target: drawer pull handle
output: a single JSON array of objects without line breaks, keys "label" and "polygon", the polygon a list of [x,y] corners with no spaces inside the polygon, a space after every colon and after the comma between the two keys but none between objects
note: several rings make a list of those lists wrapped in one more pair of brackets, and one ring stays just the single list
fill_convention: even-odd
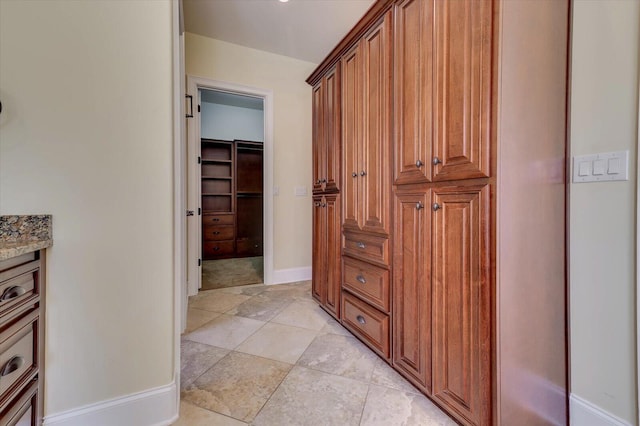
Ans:
[{"label": "drawer pull handle", "polygon": [[366,280],[363,275],[358,275],[356,278],[357,281],[363,284],[367,283],[366,282]]},{"label": "drawer pull handle", "polygon": [[364,325],[365,323],[366,325],[366,321],[365,319],[362,315],[358,315],[356,318],[359,323]]},{"label": "drawer pull handle", "polygon": [[219,251],[220,249],[220,248],[216,246],[215,248],[214,246],[214,251]]},{"label": "drawer pull handle", "polygon": [[357,242],[357,247],[361,249],[363,249],[367,246],[362,242]]},{"label": "drawer pull handle", "polygon": [[20,368],[24,363],[24,358],[21,356],[14,356],[5,364],[0,372],[0,376],[4,377],[14,372]]},{"label": "drawer pull handle", "polygon": [[13,286],[8,288],[4,291],[0,297],[0,301],[3,302],[11,300],[20,296],[26,293],[26,291],[23,287],[19,286]]},{"label": "drawer pull handle", "polygon": [[215,222],[219,222],[221,220],[218,218],[213,218],[214,223]]},{"label": "drawer pull handle", "polygon": [[327,183],[327,179],[326,178],[322,178],[324,179],[321,179],[320,183]]},{"label": "drawer pull handle", "polygon": [[214,235],[218,235],[221,233],[218,231],[214,231],[213,233]]}]

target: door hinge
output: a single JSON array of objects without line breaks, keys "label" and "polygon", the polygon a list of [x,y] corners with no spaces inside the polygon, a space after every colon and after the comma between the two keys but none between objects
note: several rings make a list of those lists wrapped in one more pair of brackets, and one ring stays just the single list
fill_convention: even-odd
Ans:
[{"label": "door hinge", "polygon": [[185,114],[186,118],[193,118],[193,96],[191,95],[185,94],[185,99],[187,99],[189,100],[190,112]]},{"label": "door hinge", "polygon": [[201,213],[201,208],[198,208],[198,214],[200,217]]},{"label": "door hinge", "polygon": [[198,156],[197,161],[198,164],[201,164],[201,158],[202,157]]},{"label": "door hinge", "polygon": [[198,259],[198,266],[201,266],[202,264],[202,260],[200,259]]},{"label": "door hinge", "polygon": [[197,111],[200,112],[201,110],[201,108],[199,104],[197,107]]}]

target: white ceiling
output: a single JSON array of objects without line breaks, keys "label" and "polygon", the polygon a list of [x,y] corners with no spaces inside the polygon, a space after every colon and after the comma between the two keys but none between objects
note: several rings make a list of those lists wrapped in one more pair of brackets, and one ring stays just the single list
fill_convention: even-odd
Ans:
[{"label": "white ceiling", "polygon": [[319,64],[365,13],[375,0],[290,0],[286,3],[282,3],[277,0],[183,0],[185,31],[257,49],[287,56]]}]

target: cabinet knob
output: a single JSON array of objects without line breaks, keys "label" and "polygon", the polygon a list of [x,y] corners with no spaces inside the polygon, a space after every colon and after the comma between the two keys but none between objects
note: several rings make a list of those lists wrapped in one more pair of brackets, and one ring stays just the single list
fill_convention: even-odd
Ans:
[{"label": "cabinet knob", "polygon": [[357,247],[361,249],[363,249],[367,246],[362,242],[357,242]]},{"label": "cabinet knob", "polygon": [[0,302],[5,302],[16,298],[26,293],[26,291],[23,287],[19,286],[11,286],[4,291],[0,297]]},{"label": "cabinet knob", "polygon": [[421,202],[417,202],[419,203],[416,203],[416,209],[419,210],[423,209],[424,207],[424,206]]},{"label": "cabinet knob", "polygon": [[362,284],[365,284],[366,282],[366,280],[363,275],[362,276],[361,274],[356,276],[356,280]]},{"label": "cabinet knob", "polygon": [[362,315],[358,315],[356,318],[359,323],[364,325],[365,323],[366,325],[366,321],[365,319]]},{"label": "cabinet knob", "polygon": [[214,251],[218,251],[221,249],[217,246],[213,248]]},{"label": "cabinet knob", "polygon": [[314,205],[316,207],[320,207],[320,202],[315,202]]},{"label": "cabinet knob", "polygon": [[0,376],[4,377],[14,372],[20,368],[24,363],[24,357],[16,355],[11,358],[7,362],[0,371]]},{"label": "cabinet knob", "polygon": [[324,179],[321,179],[320,183],[327,183],[327,179],[326,178],[322,178]]},{"label": "cabinet knob", "polygon": [[433,203],[432,207],[433,211],[437,211],[437,210],[441,209],[441,208],[440,204],[436,203]]},{"label": "cabinet knob", "polygon": [[435,165],[441,164],[442,162],[438,157],[434,157],[432,161],[432,164]]},{"label": "cabinet knob", "polygon": [[322,203],[321,206],[322,207],[324,207],[322,208],[326,207],[326,203]]},{"label": "cabinet knob", "polygon": [[365,176],[366,174],[366,173],[363,169],[360,173],[360,176]]},{"label": "cabinet knob", "polygon": [[218,231],[214,231],[213,233],[214,235],[218,235],[221,233]]},{"label": "cabinet knob", "polygon": [[319,179],[318,180],[317,179],[315,183],[317,184],[315,185],[321,184],[321,180]]},{"label": "cabinet knob", "polygon": [[356,172],[352,172],[352,177],[355,178],[358,176]]},{"label": "cabinet knob", "polygon": [[423,166],[423,162],[421,160],[417,160],[416,162],[416,166],[419,168]]},{"label": "cabinet knob", "polygon": [[216,222],[220,221],[220,219],[218,218],[213,218],[213,221]]}]

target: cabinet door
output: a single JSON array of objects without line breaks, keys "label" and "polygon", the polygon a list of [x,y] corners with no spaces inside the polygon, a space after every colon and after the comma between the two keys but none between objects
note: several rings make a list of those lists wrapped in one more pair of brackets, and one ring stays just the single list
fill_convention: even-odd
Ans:
[{"label": "cabinet door", "polygon": [[363,38],[363,70],[364,109],[363,119],[364,125],[364,135],[362,139],[362,159],[360,175],[363,197],[361,207],[363,218],[359,221],[362,230],[389,235],[390,225],[390,174],[391,162],[390,141],[391,119],[391,81],[392,51],[391,44],[392,12],[390,9],[385,15],[381,23]]},{"label": "cabinet door", "polygon": [[332,313],[336,318],[340,318],[341,266],[340,239],[341,235],[340,210],[340,199],[339,195],[327,195],[323,204],[323,208],[326,219],[326,231],[325,235],[326,245],[326,262],[325,266],[326,276],[326,299],[325,308]]},{"label": "cabinet door", "polygon": [[489,263],[489,185],[482,186],[437,188],[433,190],[432,207],[433,238],[432,243],[433,262],[432,267],[433,302],[433,397],[466,423],[481,425],[491,424],[490,418],[491,398],[491,313]]},{"label": "cabinet door", "polygon": [[434,180],[453,180],[489,176],[489,168],[491,129],[491,109],[492,95],[491,84],[492,62],[492,2],[488,0],[462,0],[458,1],[439,1],[435,3],[435,33],[436,43],[435,66],[436,88],[436,140],[433,156],[442,162],[434,167]]},{"label": "cabinet door", "polygon": [[322,207],[323,200],[321,196],[317,196],[312,198],[314,203],[313,212],[313,230],[312,243],[313,247],[312,266],[312,295],[319,303],[324,305],[326,298],[326,282],[325,278],[326,248],[326,221],[325,214],[326,208]]},{"label": "cabinet door", "polygon": [[360,44],[359,44],[342,58],[342,127],[343,165],[342,169],[343,177],[342,189],[343,199],[343,225],[345,229],[360,229],[358,205],[361,197],[359,190],[359,163],[358,158],[360,141],[362,129],[362,69]]},{"label": "cabinet door", "polygon": [[328,73],[324,79],[325,93],[324,107],[325,115],[325,170],[322,178],[325,191],[335,191],[339,190],[340,174],[341,148],[341,122],[340,83],[340,63],[338,63],[334,69]]},{"label": "cabinet door", "polygon": [[429,182],[431,178],[432,163],[434,86],[433,77],[433,0],[404,0],[395,6],[395,26],[394,30],[395,52],[395,70],[394,74],[395,90],[395,107],[394,112],[395,126],[395,170],[394,175],[396,184]]},{"label": "cabinet door", "polygon": [[396,217],[394,239],[394,273],[393,290],[394,312],[393,318],[394,336],[393,358],[395,367],[411,377],[416,384],[427,393],[431,393],[431,275],[430,271],[431,259],[430,243],[431,239],[431,212],[428,193],[400,193],[396,195],[395,206]]},{"label": "cabinet door", "polygon": [[313,191],[318,192],[322,191],[322,180],[325,168],[326,158],[326,144],[324,132],[325,130],[324,90],[324,80],[321,80],[313,89],[313,105],[312,112],[313,116],[312,129],[313,175]]}]

